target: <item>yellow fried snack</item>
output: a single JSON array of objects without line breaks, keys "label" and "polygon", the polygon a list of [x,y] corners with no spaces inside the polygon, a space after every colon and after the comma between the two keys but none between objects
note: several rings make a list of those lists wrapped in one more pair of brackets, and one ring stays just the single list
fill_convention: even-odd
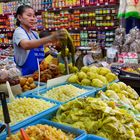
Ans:
[{"label": "yellow fried snack", "polygon": [[[26,132],[30,139],[31,140],[74,140],[74,137],[76,137],[72,134],[67,134],[61,130],[51,126],[39,124],[35,126],[31,126],[26,129]],[[12,135],[5,140],[23,140],[21,135],[19,131],[17,134]]]},{"label": "yellow fried snack", "polygon": [[[53,103],[47,102],[44,100],[32,98],[19,98],[13,101],[13,102],[8,104],[8,107],[11,119],[11,125],[13,125],[19,122],[24,120],[29,117],[37,114],[50,108],[55,105]],[[0,108],[0,122],[3,122],[3,117],[2,108]]]},{"label": "yellow fried snack", "polygon": [[134,116],[128,113],[128,111],[117,107],[113,101],[101,100],[103,99],[97,98],[89,97],[87,98],[81,99],[77,99],[69,102],[60,107],[60,108],[57,112],[55,117],[52,120],[56,122],[62,123],[66,125],[69,125],[73,127],[85,130],[90,134],[93,134],[101,136],[110,140],[127,140],[127,139],[131,140],[131,139],[135,140],[140,139],[139,131],[140,129],[140,122],[136,121]]},{"label": "yellow fried snack", "polygon": [[45,97],[56,100],[63,102],[70,100],[70,99],[78,96],[86,92],[88,90],[78,88],[72,85],[62,85],[64,86],[60,86],[52,89],[48,91],[47,92],[47,93],[43,95]]}]

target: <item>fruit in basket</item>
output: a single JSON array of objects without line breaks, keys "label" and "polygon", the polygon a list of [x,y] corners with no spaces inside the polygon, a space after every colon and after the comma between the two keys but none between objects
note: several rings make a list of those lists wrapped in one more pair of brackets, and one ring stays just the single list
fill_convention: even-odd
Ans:
[{"label": "fruit in basket", "polygon": [[27,78],[21,77],[20,80],[20,85],[23,87],[25,84],[27,80]]},{"label": "fruit in basket", "polygon": [[90,80],[94,79],[98,77],[98,74],[91,72],[87,72],[87,75]]},{"label": "fruit in basket", "polygon": [[126,90],[129,94],[129,97],[133,99],[138,99],[139,97],[138,93],[133,89],[129,86],[128,85]]},{"label": "fruit in basket", "polygon": [[81,82],[82,79],[88,78],[87,77],[86,73],[85,73],[81,71],[81,72],[78,73],[77,76],[78,74],[78,78]]},{"label": "fruit in basket", "polygon": [[98,73],[99,69],[99,68],[95,66],[91,66],[90,68],[89,66],[89,71],[94,73]]},{"label": "fruit in basket", "polygon": [[127,89],[127,85],[126,84],[122,82],[118,82],[119,86],[120,86],[121,90],[126,90]]},{"label": "fruit in basket", "polygon": [[[37,114],[48,109],[49,108],[50,108],[55,105],[54,104],[49,102],[44,101],[46,100],[31,98],[17,98],[17,99],[12,102],[13,103],[8,103],[8,107],[11,120],[11,125],[13,125],[19,122],[24,120],[29,117]],[[2,107],[0,109],[0,122],[3,122],[3,118]]]},{"label": "fruit in basket", "polygon": [[[46,124],[42,125],[43,124],[38,124],[35,126],[29,126],[28,129],[27,127],[25,131],[28,136],[31,140],[72,140],[76,137],[72,134],[68,134],[65,132],[64,132],[60,129],[58,129],[54,127],[50,126]],[[20,132],[16,132],[18,133],[12,135],[5,140],[23,140]]]},{"label": "fruit in basket", "polygon": [[105,95],[109,97],[109,98],[113,98],[117,100],[120,99],[116,92],[112,90],[107,90],[105,93]]},{"label": "fruit in basket", "polygon": [[81,89],[72,85],[62,85],[64,86],[60,86],[52,89],[46,92],[46,94],[41,95],[44,97],[45,97],[59,101],[64,102],[65,102],[84,93],[87,91],[85,89]]},{"label": "fruit in basket", "polygon": [[111,82],[117,79],[117,76],[113,73],[109,73],[104,76],[106,77],[108,82]]},{"label": "fruit in basket", "polygon": [[65,65],[61,63],[60,62],[58,66],[59,68],[59,69],[62,74],[65,73]]},{"label": "fruit in basket", "polygon": [[[47,80],[54,78],[55,78],[61,75],[61,73],[59,69],[59,66],[55,64],[48,64],[47,67],[47,69],[46,69],[42,71],[41,70],[40,81],[43,82],[47,82]],[[37,70],[33,75],[33,79],[36,81],[38,81],[38,78],[39,74]]]},{"label": "fruit in basket", "polygon": [[139,103],[135,105],[135,107],[140,113],[140,103]]},{"label": "fruit in basket", "polygon": [[87,133],[102,136],[110,140],[116,140],[135,139],[139,139],[140,137],[139,133],[140,131],[140,122],[137,121],[133,115],[129,114],[127,110],[121,109],[117,107],[113,101],[110,101],[102,100],[99,98],[86,97],[88,98],[80,98],[69,102],[61,106],[58,110],[55,117],[52,120],[56,122],[71,126],[77,128],[85,130]]},{"label": "fruit in basket", "polygon": [[27,80],[29,84],[32,84],[34,81],[35,80],[31,77],[30,76]]},{"label": "fruit in basket", "polygon": [[36,87],[35,83],[31,83],[33,84],[30,84],[31,89],[37,88]]},{"label": "fruit in basket", "polygon": [[116,103],[121,105],[122,107],[127,109],[130,108],[129,112],[132,109],[133,112],[132,113],[140,114],[138,113],[139,109],[138,110],[139,105],[138,105],[140,102],[140,98],[136,91],[129,86],[128,87],[125,83],[121,82],[117,82],[119,83],[114,83],[110,85],[107,86],[107,90],[105,92],[101,92],[100,94],[100,91],[97,95],[97,97],[102,97],[100,98],[109,100],[111,97],[111,100],[115,101]]},{"label": "fruit in basket", "polygon": [[[102,67],[97,68],[96,66],[89,67],[85,66],[81,68],[81,71],[76,73],[74,77],[76,77],[76,74],[78,77],[78,81],[77,78],[75,78],[76,80],[71,80],[71,77],[68,79],[68,82],[76,83],[84,85],[80,82],[84,79],[88,79],[88,81],[94,81],[94,83],[90,82],[92,83],[89,85],[101,88],[103,86],[108,84],[108,83],[113,81],[117,79],[117,76],[115,74],[111,73],[111,71],[109,69]],[[73,76],[72,78],[73,79]]]},{"label": "fruit in basket", "polygon": [[112,71],[110,70],[109,69],[104,67],[100,67],[99,70],[99,74],[104,76],[109,73]]},{"label": "fruit in basket", "polygon": [[79,71],[79,69],[75,66],[73,66],[70,70],[71,73],[75,73]]},{"label": "fruit in basket", "polygon": [[[70,73],[75,73],[79,71],[77,67],[72,65],[72,63],[68,64],[68,65]],[[58,66],[61,73],[62,74],[66,74],[66,72],[65,65],[61,63],[60,62]]]},{"label": "fruit in basket", "polygon": [[98,77],[97,78],[103,82],[105,84],[109,83],[108,82],[106,78],[107,77],[101,76],[103,75],[98,75]]},{"label": "fruit in basket", "polygon": [[102,87],[105,85],[101,80],[97,79],[93,79],[91,84],[92,86],[101,88]]},{"label": "fruit in basket", "polygon": [[138,74],[140,73],[136,72],[138,71],[130,67],[125,67],[127,68],[123,68],[121,69],[127,72]]},{"label": "fruit in basket", "polygon": [[109,91],[110,90],[113,90],[118,93],[122,91],[121,90],[120,85],[116,83],[112,83],[112,84],[108,86]]},{"label": "fruit in basket", "polygon": [[86,86],[90,86],[91,85],[91,81],[88,79],[84,79],[81,81],[81,85]]},{"label": "fruit in basket", "polygon": [[78,76],[75,74],[73,75],[68,78],[68,82],[72,83],[76,83],[78,80]]},{"label": "fruit in basket", "polygon": [[36,84],[34,83],[34,79],[31,77],[21,77],[20,80],[20,85],[22,89],[22,91],[26,91],[31,90],[35,88],[36,88]]},{"label": "fruit in basket", "polygon": [[81,68],[81,72],[82,71],[86,73],[89,71],[89,67],[87,66],[85,66]]}]

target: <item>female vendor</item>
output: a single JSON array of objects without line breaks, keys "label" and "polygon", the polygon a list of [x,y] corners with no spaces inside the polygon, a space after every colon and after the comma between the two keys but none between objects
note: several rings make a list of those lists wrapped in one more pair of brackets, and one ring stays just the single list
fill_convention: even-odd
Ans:
[{"label": "female vendor", "polygon": [[36,23],[36,17],[33,8],[27,5],[23,5],[19,7],[18,8],[16,13],[17,23],[17,27],[13,35],[14,56],[15,62],[18,68],[19,68],[22,74],[23,75],[27,75],[32,74],[38,69],[37,60],[40,62],[44,59],[44,50],[43,45],[51,41],[52,42],[57,40],[66,39],[66,33],[63,29],[56,32],[50,35],[51,36],[44,37],[40,39],[37,33],[31,30],[35,25]]}]

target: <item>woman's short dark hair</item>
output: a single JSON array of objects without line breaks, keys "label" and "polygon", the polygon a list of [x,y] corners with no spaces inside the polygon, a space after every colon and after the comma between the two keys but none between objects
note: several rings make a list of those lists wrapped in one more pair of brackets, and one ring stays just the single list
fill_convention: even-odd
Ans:
[{"label": "woman's short dark hair", "polygon": [[16,15],[15,16],[17,20],[16,23],[17,26],[20,26],[20,22],[18,18],[17,17],[18,15],[22,15],[25,11],[27,9],[33,9],[31,6],[27,5],[22,5],[18,7],[16,13]]}]

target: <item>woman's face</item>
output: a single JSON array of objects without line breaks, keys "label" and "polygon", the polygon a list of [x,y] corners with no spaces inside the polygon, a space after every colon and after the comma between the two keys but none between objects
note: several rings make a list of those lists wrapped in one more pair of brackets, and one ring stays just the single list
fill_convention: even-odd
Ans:
[{"label": "woman's face", "polygon": [[34,10],[32,8],[28,8],[24,10],[23,14],[18,16],[18,18],[21,24],[29,28],[35,27],[34,26],[36,23],[36,18]]}]

